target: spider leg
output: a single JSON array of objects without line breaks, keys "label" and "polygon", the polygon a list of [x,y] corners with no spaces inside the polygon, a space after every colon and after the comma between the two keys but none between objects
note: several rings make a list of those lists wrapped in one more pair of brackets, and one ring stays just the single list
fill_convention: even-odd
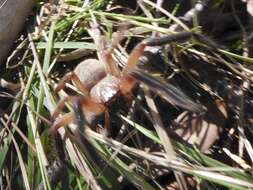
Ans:
[{"label": "spider leg", "polygon": [[74,122],[75,120],[75,116],[74,112],[69,112],[71,113],[68,113],[59,118],[56,118],[53,123],[50,130],[51,130],[52,134],[54,134],[55,137],[57,133],[57,131],[59,128],[67,125]]},{"label": "spider leg", "polygon": [[102,113],[106,110],[106,106],[104,104],[95,102],[89,97],[84,97],[80,98],[80,101],[82,106],[86,111],[91,112],[96,115],[98,115]]},{"label": "spider leg", "polygon": [[185,41],[189,39],[194,36],[195,33],[191,32],[180,32],[180,33],[168,35],[160,37],[156,37],[144,40],[143,43],[147,46],[160,46],[168,44],[172,42],[178,42]]},{"label": "spider leg", "polygon": [[83,83],[82,85],[82,83],[78,77],[74,72],[69,72],[71,73],[66,74],[59,82],[55,90],[57,92],[64,88],[67,82],[72,81],[73,81],[78,89],[79,90],[85,95],[88,95],[89,93],[87,89]]},{"label": "spider leg", "polygon": [[139,59],[143,54],[146,46],[155,46],[164,45],[172,42],[179,41],[184,41],[192,37],[194,33],[190,32],[181,32],[181,33],[169,35],[161,37],[157,37],[144,40],[136,46],[130,55],[128,60],[126,64],[126,66],[123,70],[123,75],[121,79],[121,90],[123,94],[125,94],[130,91],[133,87],[135,83],[135,81],[132,77],[127,74],[138,67],[137,66]]},{"label": "spider leg", "polygon": [[146,85],[153,91],[158,93],[170,103],[173,105],[176,105],[195,113],[203,113],[206,109],[201,105],[194,102],[187,96],[181,91],[175,87],[169,84],[158,80],[144,72],[140,70],[133,70],[129,75],[133,77],[133,78]]},{"label": "spider leg", "polygon": [[69,95],[68,97],[63,98],[65,99],[60,100],[60,101],[57,105],[52,115],[52,119],[54,120],[55,119],[59,116],[61,111],[62,111],[65,106],[65,103],[69,101],[70,99]]},{"label": "spider leg", "polygon": [[60,101],[56,107],[52,115],[51,119],[53,122],[51,129],[52,133],[56,135],[56,133],[59,128],[67,125],[74,122],[75,116],[74,112],[71,112],[66,114],[61,117],[59,117],[60,114],[64,107],[66,102],[72,101],[77,97],[68,96]]},{"label": "spider leg", "polygon": [[105,39],[103,35],[102,37],[100,30],[96,27],[92,27],[91,31],[90,29],[89,32],[89,33],[93,39],[96,46],[97,46],[98,52],[99,61],[103,63],[108,74],[115,75],[113,76],[119,77],[120,75],[120,71],[117,65],[114,61],[112,57],[113,50],[114,50],[119,42],[123,39],[123,35],[122,32],[118,32],[114,35],[112,40],[112,44],[110,48],[106,47],[105,43]]},{"label": "spider leg", "polygon": [[[104,112],[106,108],[105,107],[103,104],[100,104],[93,101],[92,100],[89,96],[85,97],[82,97],[70,96],[60,101],[55,110],[52,116],[53,124],[51,128],[52,132],[55,134],[58,129],[63,126],[65,126],[78,120],[76,118],[78,113],[80,114],[78,110],[82,109],[83,110],[87,111],[95,115],[98,115]],[[64,107],[66,102],[70,102],[68,101],[72,102],[74,110],[74,112],[71,112],[66,114],[61,117],[59,117],[59,115],[61,111]]]},{"label": "spider leg", "polygon": [[[153,91],[157,92],[161,95],[168,101],[172,104],[179,106],[190,111],[200,113],[206,110],[200,105],[194,102],[182,92],[180,90],[169,84],[159,81],[153,77],[137,69],[137,65],[139,61],[139,58],[144,54],[145,47],[150,46],[159,46],[167,44],[172,42],[179,41],[184,41],[192,37],[206,44],[210,41],[201,35],[190,32],[181,32],[181,33],[160,37],[152,38],[145,40],[138,44],[131,53],[125,68],[124,67],[123,73],[120,84],[120,89],[123,94],[130,92],[134,85],[136,80],[145,84],[150,87]],[[215,47],[212,44],[211,47]]]},{"label": "spider leg", "polygon": [[112,54],[114,50],[117,46],[122,40],[124,38],[123,31],[119,31],[114,33],[113,34],[111,47],[107,50],[101,52],[109,71],[109,73],[117,77],[120,77],[120,71],[117,65],[113,59]]},{"label": "spider leg", "polygon": [[110,51],[108,52],[106,52],[102,53],[105,60],[105,64],[106,63],[110,74],[117,77],[120,77],[120,71],[117,65],[113,59],[112,56],[112,52]]},{"label": "spider leg", "polygon": [[123,74],[125,74],[126,75],[129,70],[135,69],[139,61],[139,59],[143,54],[146,46],[160,46],[168,44],[174,42],[178,42],[185,41],[191,38],[193,38],[207,45],[213,49],[217,49],[218,45],[210,39],[207,37],[203,36],[203,35],[192,32],[180,32],[180,33],[168,35],[160,37],[151,38],[143,40],[142,42],[137,45],[131,53],[125,68],[124,67]]},{"label": "spider leg", "polygon": [[172,42],[179,41],[184,41],[192,37],[194,33],[190,32],[180,32],[182,33],[175,34],[159,37],[152,38],[143,40],[143,41],[136,46],[130,55],[130,56],[127,63],[126,62],[126,66],[123,71],[123,75],[127,75],[128,71],[135,69],[139,61],[139,59],[143,54],[146,46],[158,46],[165,45]]},{"label": "spider leg", "polygon": [[197,33],[191,32],[182,32],[180,33],[174,34],[161,37],[151,38],[143,41],[146,45],[147,46],[159,46],[168,44],[172,42],[179,42],[189,40],[187,39],[193,38],[198,41],[204,44],[209,45],[207,46],[213,49],[217,49],[219,45],[217,44],[209,38],[203,35]]},{"label": "spider leg", "polygon": [[109,136],[111,133],[111,122],[109,113],[105,106],[101,105],[102,104],[95,103],[91,101],[87,103],[84,99],[79,98],[75,98],[73,104],[74,111],[75,115],[75,121],[78,126],[83,126],[86,124],[90,125],[90,123],[92,122],[88,121],[82,108],[85,107],[85,109],[93,113],[95,114],[93,115],[98,115],[102,113],[104,113],[105,119],[104,129],[106,129],[102,132],[106,135],[104,136]]}]

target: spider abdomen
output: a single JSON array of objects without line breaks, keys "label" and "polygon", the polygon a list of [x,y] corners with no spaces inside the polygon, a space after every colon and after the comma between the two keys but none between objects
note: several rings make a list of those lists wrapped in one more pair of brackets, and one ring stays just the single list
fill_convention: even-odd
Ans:
[{"label": "spider abdomen", "polygon": [[83,84],[84,84],[87,89],[88,90],[89,90],[94,86],[102,79],[105,77],[106,77],[106,72],[103,64],[102,64],[96,59],[88,59],[83,61],[75,68],[74,72],[78,77],[82,83]]}]

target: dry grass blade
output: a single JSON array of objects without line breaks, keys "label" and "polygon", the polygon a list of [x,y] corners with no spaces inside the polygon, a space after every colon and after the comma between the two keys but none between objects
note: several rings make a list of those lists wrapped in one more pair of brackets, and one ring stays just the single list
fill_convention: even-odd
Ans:
[{"label": "dry grass blade", "polygon": [[[35,147],[29,140],[25,135],[14,122],[11,122],[11,125],[15,130],[27,144],[30,149],[32,149],[33,152],[36,153],[36,149]],[[4,116],[5,120],[6,118],[9,122],[10,118],[9,116],[5,114]]]},{"label": "dry grass blade", "polygon": [[[166,158],[170,161],[174,160],[177,157],[175,152],[171,141],[164,126],[160,117],[156,106],[153,100],[149,91],[145,91],[145,98],[150,110],[150,113],[153,119],[153,125],[161,141],[166,153]],[[180,189],[185,190],[187,190],[188,189],[186,180],[183,174],[184,173],[173,171],[176,177],[178,183],[180,187]]]},{"label": "dry grass blade", "polygon": [[158,6],[152,2],[148,0],[140,0],[147,4],[155,8],[165,15],[176,23],[178,24],[178,26],[182,27],[184,30],[189,31],[189,28],[182,22],[176,17],[173,15],[169,13],[169,12],[162,8]]},{"label": "dry grass blade", "polygon": [[[213,180],[218,183],[225,184],[229,187],[231,185],[239,189],[251,188],[253,187],[251,182],[245,179],[243,180],[234,178],[229,176],[223,175],[217,172],[208,171],[208,169],[204,167],[205,168],[199,168],[191,167],[181,162],[182,161],[174,160],[168,161],[165,154],[158,156],[130,147],[127,146],[119,142],[105,137],[92,131],[88,128],[86,128],[85,131],[90,139],[91,138],[92,138],[109,145],[114,149],[117,150],[121,150],[120,153],[122,152],[126,152],[128,153],[152,162],[160,165],[176,171],[179,171],[190,174],[195,175],[208,180]],[[224,171],[228,171],[233,172],[233,168],[214,168],[213,170]],[[209,169],[212,170],[211,168]]]},{"label": "dry grass blade", "polygon": [[[74,146],[74,144],[69,140],[71,139],[67,139],[65,140],[66,148],[67,150],[69,155],[71,155],[70,160],[71,158],[72,163],[76,166],[81,175],[82,175],[89,185],[93,190],[101,190],[101,188],[91,170],[87,163],[84,159],[82,154],[75,144]],[[61,131],[59,131],[62,135],[64,132],[64,130],[62,129],[58,129]],[[72,126],[75,128],[76,128],[76,126]]]},{"label": "dry grass blade", "polygon": [[20,166],[24,183],[26,190],[30,190],[31,189],[30,187],[28,178],[26,169],[24,161],[22,157],[22,154],[18,145],[18,144],[15,139],[13,135],[11,130],[10,130],[8,126],[3,119],[4,118],[1,118],[1,122],[11,135],[12,140],[16,150],[19,161]]}]

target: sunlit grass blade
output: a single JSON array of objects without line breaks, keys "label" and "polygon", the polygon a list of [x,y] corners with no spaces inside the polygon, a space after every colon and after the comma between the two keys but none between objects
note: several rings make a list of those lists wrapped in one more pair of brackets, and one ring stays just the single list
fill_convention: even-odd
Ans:
[{"label": "sunlit grass blade", "polygon": [[[189,169],[188,173],[213,182],[232,188],[243,189],[252,188],[253,178],[252,176],[246,173],[241,170],[235,171],[235,169],[219,161],[213,159],[191,148],[177,142],[174,142],[176,147],[181,151],[185,152],[186,155],[190,158],[197,161],[202,164],[207,166],[206,171],[200,170],[202,169],[192,171],[192,173]],[[132,126],[142,133],[156,142],[160,144],[161,144],[161,141],[160,141],[155,133],[148,130],[144,127],[132,121],[121,115],[122,120],[123,119]],[[222,171],[220,172],[227,174],[225,175],[221,175],[218,173],[216,173],[208,171],[208,168],[212,169],[212,167],[217,169],[216,170],[217,172]]]},{"label": "sunlit grass blade", "polygon": [[[54,42],[54,46],[51,48],[58,49],[85,49],[96,50],[96,48],[94,44],[95,43],[81,42]],[[36,47],[38,48],[36,49],[46,49],[47,47],[47,42],[41,42],[37,43]]]}]

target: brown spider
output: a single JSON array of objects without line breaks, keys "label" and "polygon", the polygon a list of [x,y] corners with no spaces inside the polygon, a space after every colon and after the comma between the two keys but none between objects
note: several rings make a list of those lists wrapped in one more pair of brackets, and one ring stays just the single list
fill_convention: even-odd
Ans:
[{"label": "brown spider", "polygon": [[[95,116],[99,115],[103,113],[108,117],[107,106],[111,104],[119,95],[127,95],[133,88],[137,81],[145,84],[153,91],[158,93],[172,104],[179,106],[190,111],[200,113],[205,110],[202,106],[192,101],[183,93],[172,85],[162,82],[137,68],[138,61],[147,46],[161,46],[176,41],[183,41],[196,36],[196,34],[189,32],[183,32],[181,33],[143,40],[142,42],[137,45],[131,53],[126,65],[121,72],[112,59],[112,52],[114,47],[108,50],[104,48],[97,50],[100,51],[100,62],[96,59],[89,59],[82,62],[76,67],[74,71],[67,74],[58,84],[56,91],[62,90],[68,81],[72,81],[75,85],[83,94],[83,96],[70,96],[60,101],[55,111],[52,116],[53,121],[52,130],[55,133],[59,127],[75,122],[77,114],[75,106],[80,106],[89,124],[88,115]],[[74,107],[74,111],[66,114],[61,117],[58,117],[67,100],[73,103]],[[93,37],[98,47],[102,41],[97,40]],[[115,42],[113,43],[115,47]]]}]

